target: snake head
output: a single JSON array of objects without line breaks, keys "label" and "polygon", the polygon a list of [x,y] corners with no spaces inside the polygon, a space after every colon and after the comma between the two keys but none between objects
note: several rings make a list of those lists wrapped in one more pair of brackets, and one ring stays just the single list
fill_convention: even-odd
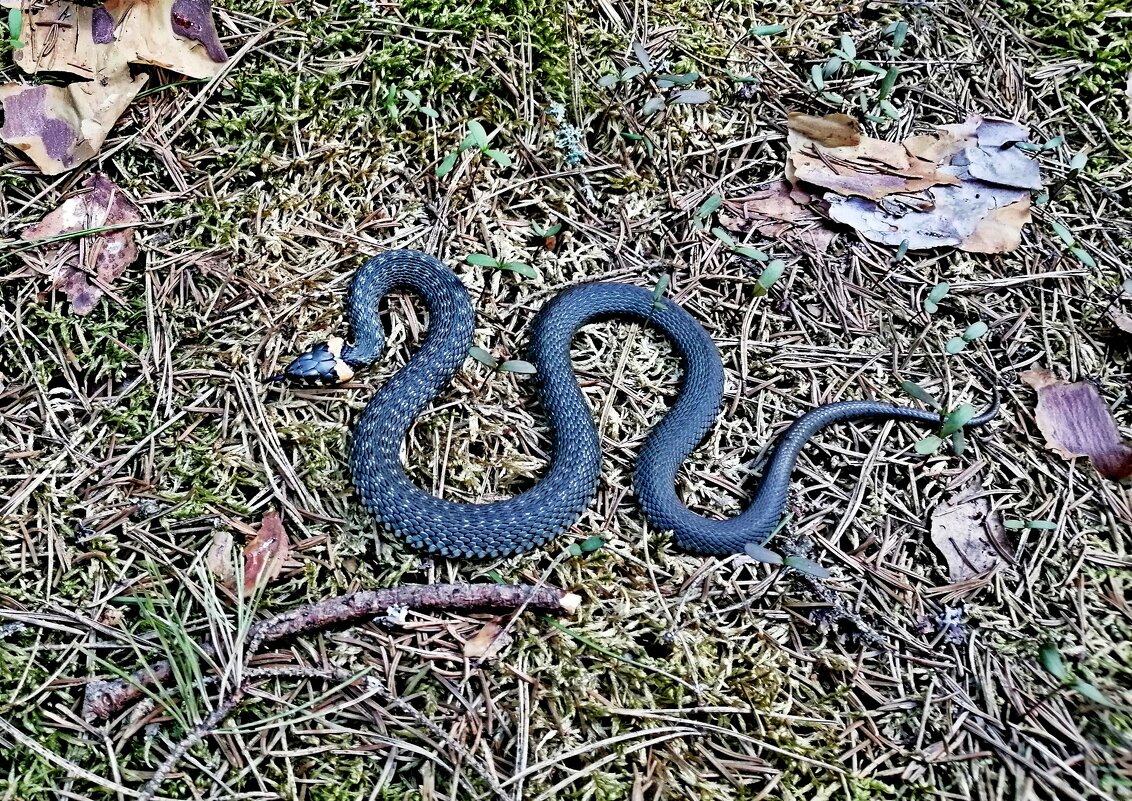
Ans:
[{"label": "snake head", "polygon": [[354,374],[353,368],[343,359],[342,354],[345,343],[341,337],[332,337],[328,340],[317,344],[293,360],[285,369],[283,373],[271,380],[281,380],[310,385],[332,385],[350,380]]}]

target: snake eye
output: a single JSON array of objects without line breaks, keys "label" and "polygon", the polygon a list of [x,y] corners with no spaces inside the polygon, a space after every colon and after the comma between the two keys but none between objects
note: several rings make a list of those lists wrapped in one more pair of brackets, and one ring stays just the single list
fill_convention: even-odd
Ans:
[{"label": "snake eye", "polygon": [[341,358],[341,339],[335,338],[327,342],[318,343],[309,350],[296,358],[285,368],[281,378],[295,383],[331,385],[347,381],[353,377],[353,370]]}]

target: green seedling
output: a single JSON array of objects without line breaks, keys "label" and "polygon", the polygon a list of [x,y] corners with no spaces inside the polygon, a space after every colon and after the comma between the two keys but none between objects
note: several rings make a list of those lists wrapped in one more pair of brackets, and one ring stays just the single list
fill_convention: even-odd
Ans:
[{"label": "green seedling", "polygon": [[469,348],[469,356],[493,370],[500,372],[506,372],[520,374],[537,374],[536,366],[527,361],[519,360],[509,360],[501,363],[486,350],[477,346]]},{"label": "green seedling", "polygon": [[785,265],[783,261],[776,259],[768,262],[756,281],[754,292],[755,297],[766,295],[771,288],[781,277],[785,270]]},{"label": "green seedling", "polygon": [[709,220],[721,206],[724,200],[721,194],[716,193],[708,197],[695,212],[692,223],[694,228],[698,230],[703,230],[707,225]]},{"label": "green seedling", "polygon": [[946,342],[945,350],[948,355],[954,355],[960,352],[970,343],[985,335],[989,329],[987,325],[981,321],[977,321],[966,328],[962,334],[956,337],[953,337]]},{"label": "green seedling", "polygon": [[472,119],[468,124],[469,131],[456,150],[448,154],[437,168],[435,173],[438,178],[446,176],[454,167],[461,154],[468,150],[473,149],[492,160],[501,167],[510,167],[513,163],[509,155],[502,151],[490,147],[490,139],[481,123]]},{"label": "green seedling", "polygon": [[650,138],[640,134],[629,132],[622,132],[621,134],[622,138],[632,142],[643,142],[649,158],[653,158],[655,148],[654,144]]},{"label": "green seedling", "polygon": [[562,223],[558,223],[550,226],[548,228],[544,229],[535,224],[531,223],[530,229],[533,235],[540,239],[546,239],[557,235],[562,229]]},{"label": "green seedling", "polygon": [[781,566],[801,572],[817,578],[827,578],[831,575],[828,570],[816,562],[805,557],[790,555],[784,556],[755,543],[748,543],[745,547],[746,554],[756,561],[773,566]]},{"label": "green seedling", "polygon": [[19,49],[25,46],[20,40],[23,26],[23,17],[21,8],[9,8],[7,21],[8,27],[8,37],[7,44],[13,49]]},{"label": "green seedling", "polygon": [[700,76],[698,72],[691,72],[680,74],[666,74],[656,77],[657,85],[661,88],[667,88],[688,86],[698,80]]},{"label": "green seedling", "polygon": [[477,346],[472,346],[469,351],[469,355],[473,358],[491,369],[498,369],[499,363],[490,352]]},{"label": "green seedling", "polygon": [[736,243],[734,239],[727,230],[721,227],[716,227],[712,229],[712,234],[725,245],[734,253],[741,256],[765,263],[769,261],[769,255],[763,251]]},{"label": "green seedling", "polygon": [[774,36],[785,32],[786,28],[785,24],[771,24],[752,28],[749,32],[750,36],[761,37]]},{"label": "green seedling", "polygon": [[1066,246],[1069,251],[1084,265],[1093,269],[1097,269],[1097,264],[1091,255],[1079,245],[1073,233],[1064,225],[1056,221],[1051,221],[1050,225],[1053,230]]},{"label": "green seedling", "polygon": [[905,21],[901,20],[892,24],[885,30],[884,34],[891,37],[892,43],[890,50],[890,55],[896,55],[902,48],[909,30],[909,24]]},{"label": "green seedling", "polygon": [[670,276],[666,274],[659,278],[653,290],[652,296],[654,309],[662,309],[664,306],[662,299],[670,283]]},{"label": "green seedling", "polygon": [[779,554],[764,547],[753,543],[748,543],[745,547],[745,552],[753,559],[761,563],[772,565],[783,565],[783,557]]},{"label": "green seedling", "polygon": [[535,279],[539,276],[534,268],[522,262],[501,262],[488,254],[478,253],[472,253],[465,258],[468,263],[478,266],[513,272],[526,278]]},{"label": "green seedling", "polygon": [[1003,522],[1004,528],[1015,530],[1027,529],[1038,530],[1054,530],[1058,528],[1055,522],[1044,520],[1034,520],[1010,519]]},{"label": "green seedling", "polygon": [[1085,698],[1099,705],[1111,708],[1120,708],[1097,688],[1079,677],[1066,665],[1057,647],[1052,643],[1046,642],[1039,649],[1038,656],[1040,664],[1058,683],[1062,688],[1073,690]]},{"label": "green seedling", "polygon": [[927,404],[937,410],[941,410],[943,405],[929,392],[917,383],[906,380],[901,382],[900,386],[906,393],[917,400]]},{"label": "green seedling", "polygon": [[420,93],[410,89],[402,89],[401,92],[411,108],[422,114],[426,117],[433,120],[437,119],[439,115],[432,107],[422,104],[422,98]]},{"label": "green seedling", "polygon": [[946,438],[950,438],[953,451],[961,456],[965,448],[964,428],[976,415],[976,410],[969,404],[964,404],[943,414],[943,407],[939,400],[917,383],[905,380],[899,385],[907,394],[941,412],[941,426],[938,432],[924,437],[913,446],[916,453],[927,456],[934,453],[941,447]]},{"label": "green seedling", "polygon": [[580,543],[574,543],[567,547],[567,553],[574,558],[579,557],[585,553],[589,553],[598,550],[604,546],[605,542],[604,538],[597,535],[589,537]]}]

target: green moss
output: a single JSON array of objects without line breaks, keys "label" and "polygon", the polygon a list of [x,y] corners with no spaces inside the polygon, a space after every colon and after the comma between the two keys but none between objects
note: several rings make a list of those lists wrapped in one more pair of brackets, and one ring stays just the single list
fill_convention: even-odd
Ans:
[{"label": "green moss", "polygon": [[1129,73],[1132,69],[1132,17],[1127,16],[1128,0],[1009,0],[1006,7],[1016,23],[1060,57],[1081,60],[1088,65],[1087,69],[1068,80],[1074,91],[1070,94],[1077,97],[1082,105],[1089,106],[1108,124],[1109,131],[1117,141],[1132,148],[1132,140],[1126,123],[1128,110],[1125,92]]}]

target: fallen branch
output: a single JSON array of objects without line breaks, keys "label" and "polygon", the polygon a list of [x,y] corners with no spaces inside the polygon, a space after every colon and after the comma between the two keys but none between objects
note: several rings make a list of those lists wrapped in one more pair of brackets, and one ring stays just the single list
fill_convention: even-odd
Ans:
[{"label": "fallen branch", "polygon": [[[404,607],[421,610],[458,609],[529,609],[554,614],[574,614],[580,602],[579,596],[550,588],[521,585],[495,585],[491,584],[459,585],[436,584],[432,585],[413,585],[353,593],[312,604],[262,620],[251,627],[248,639],[247,653],[249,657],[267,644],[327,628],[354,624],[386,614],[391,607]],[[85,720],[92,722],[108,718],[142,697],[146,689],[164,686],[172,676],[172,665],[163,661],[137,671],[129,677],[107,681],[92,681],[87,684],[82,713]],[[209,654],[216,653],[211,646],[204,644],[202,649]]]}]

